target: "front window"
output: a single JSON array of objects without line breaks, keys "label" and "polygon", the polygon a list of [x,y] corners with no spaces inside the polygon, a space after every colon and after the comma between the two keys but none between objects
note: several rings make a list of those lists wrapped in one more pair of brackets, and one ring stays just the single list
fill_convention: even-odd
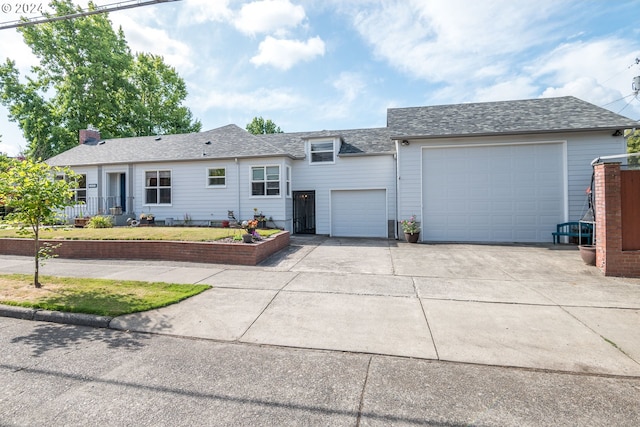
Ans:
[{"label": "front window", "polygon": [[145,204],[171,204],[171,171],[163,170],[165,171],[145,171]]},{"label": "front window", "polygon": [[[87,199],[87,193],[86,174],[78,174],[78,178],[76,182],[78,186],[72,190],[74,193],[72,197],[72,200],[78,203],[86,203]],[[64,174],[59,174],[55,176],[55,180],[64,180],[69,182],[68,177]]]},{"label": "front window", "polygon": [[87,195],[86,174],[80,174],[77,183],[77,188],[74,189],[74,197],[76,202],[81,203],[86,203],[87,199]]},{"label": "front window", "polygon": [[209,168],[207,174],[207,187],[224,187],[226,184],[226,168]]},{"label": "front window", "polygon": [[291,197],[291,169],[288,165],[286,168],[285,184],[286,186],[286,195],[287,197]]},{"label": "front window", "polygon": [[310,142],[310,163],[330,163],[334,162],[334,141],[322,141]]},{"label": "front window", "polygon": [[256,167],[252,167],[252,185],[251,196],[276,196],[280,195],[280,166],[258,166]]}]

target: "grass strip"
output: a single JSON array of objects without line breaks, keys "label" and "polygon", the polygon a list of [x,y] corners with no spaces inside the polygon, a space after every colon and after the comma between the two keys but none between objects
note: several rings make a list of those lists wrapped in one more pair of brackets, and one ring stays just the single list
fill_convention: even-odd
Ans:
[{"label": "grass strip", "polygon": [[9,275],[0,275],[0,304],[57,311],[92,314],[107,316],[115,316],[144,311],[171,305],[209,289],[210,285],[177,284],[154,282],[128,281],[101,279],[41,276],[40,281],[44,287],[37,289],[33,286],[33,275],[11,274]]},{"label": "grass strip", "polygon": [[[40,232],[40,239],[65,240],[158,240],[203,242],[219,240],[246,233],[241,229],[204,227],[120,227],[97,229],[65,227],[49,228],[43,228]],[[20,235],[16,229],[0,229],[0,238],[30,238],[30,236]],[[277,229],[261,229],[257,231],[265,238],[281,231]]]}]

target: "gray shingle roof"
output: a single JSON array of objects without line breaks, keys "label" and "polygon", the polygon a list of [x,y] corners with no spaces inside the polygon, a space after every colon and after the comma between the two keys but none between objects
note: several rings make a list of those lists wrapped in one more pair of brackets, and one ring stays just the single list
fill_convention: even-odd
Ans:
[{"label": "gray shingle roof", "polygon": [[367,129],[333,130],[262,135],[259,137],[273,144],[296,157],[301,158],[305,156],[304,145],[305,140],[316,138],[329,137],[339,137],[342,142],[340,149],[339,155],[364,155],[391,154],[395,152],[395,146],[391,138],[391,133],[389,129],[385,128],[371,128]]},{"label": "gray shingle roof", "polygon": [[186,134],[162,135],[158,141],[156,136],[122,138],[91,142],[79,145],[47,160],[47,164],[59,166],[70,166],[104,164],[197,160],[217,158],[280,156],[289,156],[288,153],[264,140],[253,135],[235,125],[229,125],[204,132]]},{"label": "gray shingle roof", "polygon": [[426,107],[394,108],[388,109],[387,124],[394,138],[422,137],[429,138],[474,135],[545,133],[563,131],[571,131],[621,129],[638,126],[639,122],[635,121],[574,97],[568,97],[531,99],[526,100],[432,106]]}]

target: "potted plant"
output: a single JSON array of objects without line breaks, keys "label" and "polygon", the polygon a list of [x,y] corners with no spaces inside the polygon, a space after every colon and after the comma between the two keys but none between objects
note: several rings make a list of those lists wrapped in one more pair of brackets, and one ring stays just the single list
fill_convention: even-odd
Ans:
[{"label": "potted plant", "polygon": [[254,219],[255,220],[251,220],[243,221],[242,224],[243,229],[245,229],[245,235],[244,233],[242,237],[244,243],[252,243],[253,241],[255,230],[258,224],[258,221]]},{"label": "potted plant", "polygon": [[266,228],[266,218],[263,214],[262,212],[258,212],[258,208],[254,208],[254,220],[258,220],[258,227],[262,229]]},{"label": "potted plant", "polygon": [[140,225],[154,225],[155,223],[155,218],[153,214],[151,213],[144,213],[140,214]]},{"label": "potted plant", "polygon": [[408,219],[402,220],[401,223],[402,229],[405,235],[405,240],[410,243],[417,243],[419,239],[420,228],[416,220],[415,215],[413,215]]},{"label": "potted plant", "polygon": [[84,228],[87,224],[91,218],[88,214],[84,213],[79,214],[81,215],[77,215],[74,219],[74,226],[78,228]]}]

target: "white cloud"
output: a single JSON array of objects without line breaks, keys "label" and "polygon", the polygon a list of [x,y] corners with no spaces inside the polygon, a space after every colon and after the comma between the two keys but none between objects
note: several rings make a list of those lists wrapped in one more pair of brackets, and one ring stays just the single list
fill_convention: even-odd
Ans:
[{"label": "white cloud", "polygon": [[473,2],[457,0],[428,2],[413,0],[411,1],[387,1],[367,9],[362,9],[354,15],[353,24],[364,40],[371,45],[376,56],[404,72],[429,81],[439,82],[462,78],[484,78],[488,72],[507,68],[501,63],[515,60],[514,56],[523,50],[542,44],[553,37],[553,21],[546,22],[556,5],[550,0],[535,2],[515,2],[508,0],[488,2]]},{"label": "white cloud", "polygon": [[296,40],[277,39],[268,35],[259,45],[259,53],[251,58],[251,62],[258,66],[263,65],[269,65],[282,70],[287,70],[297,63],[303,61],[309,61],[318,56],[323,56],[325,52],[325,45],[321,38],[317,36],[309,39],[305,42]]},{"label": "white cloud", "polygon": [[233,23],[237,29],[246,34],[253,35],[261,33],[266,34],[277,32],[281,33],[283,29],[296,27],[302,23],[306,17],[305,11],[303,7],[298,5],[294,5],[288,0],[262,0],[243,5]]},{"label": "white cloud", "polygon": [[15,62],[17,67],[21,74],[25,74],[29,72],[31,67],[39,64],[39,60],[31,51],[24,42],[21,34],[14,30],[2,30],[2,43],[0,43],[0,61],[4,63],[7,57]]},{"label": "white cloud", "polygon": [[342,93],[342,102],[346,103],[350,103],[356,100],[366,87],[365,77],[360,74],[352,72],[342,72],[338,78],[338,79],[333,82],[333,86]]},{"label": "white cloud", "polygon": [[365,90],[367,86],[366,79],[362,74],[354,72],[342,72],[337,79],[332,82],[332,86],[338,91],[339,97],[332,97],[327,101],[320,103],[315,106],[318,110],[316,115],[323,120],[343,120],[354,115],[354,113],[361,114],[362,112],[354,105],[357,101],[361,101],[365,94]]},{"label": "white cloud", "polygon": [[295,108],[307,103],[306,101],[298,95],[285,88],[270,89],[260,88],[252,92],[209,90],[206,94],[199,97],[195,97],[194,103],[201,110],[216,108],[228,110],[253,111],[258,112],[284,110]]},{"label": "white cloud", "polygon": [[477,88],[474,92],[473,99],[477,101],[497,101],[521,99],[535,98],[538,93],[538,88],[530,77],[520,76],[485,87]]},{"label": "white cloud", "polygon": [[229,0],[184,0],[178,18],[178,23],[180,26],[197,24],[207,22],[221,22],[230,20],[233,14],[229,7]]}]

